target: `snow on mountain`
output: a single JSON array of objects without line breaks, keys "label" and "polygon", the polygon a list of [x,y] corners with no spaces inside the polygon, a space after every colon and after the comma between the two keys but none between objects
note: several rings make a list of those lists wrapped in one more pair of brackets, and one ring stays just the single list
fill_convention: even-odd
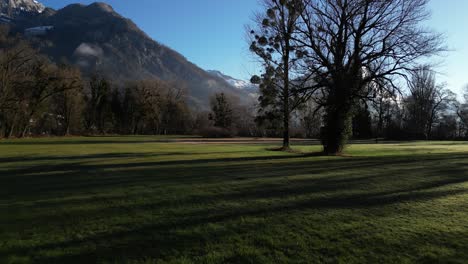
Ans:
[{"label": "snow on mountain", "polygon": [[39,27],[34,27],[25,29],[24,34],[29,37],[34,36],[41,36],[45,35],[55,27],[52,26],[37,26]]},{"label": "snow on mountain", "polygon": [[212,75],[215,76],[219,77],[223,79],[228,83],[234,87],[238,89],[245,90],[251,93],[258,93],[258,87],[248,81],[237,79],[233,77],[226,75],[219,71],[213,70],[208,70],[207,72]]},{"label": "snow on mountain", "polygon": [[35,0],[0,0],[0,11],[1,13],[11,17],[21,13],[41,13],[45,10],[45,6],[41,3]]}]

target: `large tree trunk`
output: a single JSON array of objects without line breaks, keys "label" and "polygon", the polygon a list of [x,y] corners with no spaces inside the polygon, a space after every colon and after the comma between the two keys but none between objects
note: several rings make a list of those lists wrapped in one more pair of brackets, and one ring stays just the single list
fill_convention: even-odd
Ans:
[{"label": "large tree trunk", "polygon": [[379,142],[379,138],[383,137],[383,114],[384,116],[383,110],[384,112],[383,105],[383,100],[381,97],[379,101],[378,118],[377,133],[376,142],[377,144]]},{"label": "large tree trunk", "polygon": [[285,46],[283,58],[284,69],[283,84],[284,85],[283,90],[283,146],[282,150],[290,150],[290,133],[289,135],[290,129],[290,107],[289,103],[290,97],[290,82],[289,78],[290,70],[289,66],[290,60],[290,40],[289,35],[285,40]]},{"label": "large tree trunk", "polygon": [[289,127],[290,117],[289,111],[285,109],[284,112],[285,112],[284,114],[283,127],[284,125],[283,132],[283,150],[289,150],[290,148],[290,136],[289,131],[290,131]]},{"label": "large tree trunk", "polygon": [[285,81],[285,85],[283,93],[284,93],[283,106],[283,145],[282,149],[285,150],[289,150],[290,148],[290,115],[289,96],[289,79]]},{"label": "large tree trunk", "polygon": [[324,153],[327,155],[339,155],[342,153],[351,133],[352,127],[352,115],[350,110],[343,112],[339,110],[332,110],[328,112],[326,119],[325,134],[323,137],[323,141]]},{"label": "large tree trunk", "polygon": [[322,142],[324,149],[324,153],[327,155],[340,155],[343,151],[346,144],[352,132],[352,123],[354,104],[350,96],[347,95],[348,87],[342,87],[342,89],[336,89],[336,96],[330,96],[326,110],[324,131],[322,131]]}]

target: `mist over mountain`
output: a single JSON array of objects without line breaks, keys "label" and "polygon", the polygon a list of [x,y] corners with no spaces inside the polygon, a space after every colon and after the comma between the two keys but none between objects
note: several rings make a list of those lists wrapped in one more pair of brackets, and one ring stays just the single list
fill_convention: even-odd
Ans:
[{"label": "mist over mountain", "polygon": [[89,5],[73,4],[58,10],[47,8],[35,0],[18,0],[12,1],[2,0],[2,15],[10,18],[12,27],[30,37],[37,43],[41,51],[50,56],[54,61],[59,62],[65,61],[78,66],[86,76],[99,73],[104,75],[111,80],[120,83],[127,80],[158,79],[183,83],[186,88],[190,103],[194,106],[208,108],[210,97],[217,92],[222,92],[242,98],[250,98],[248,89],[241,89],[224,77],[205,71],[189,61],[183,56],[170,48],[159,43],[151,38],[130,20],[117,13],[110,5],[103,3],[94,3]]},{"label": "mist over mountain", "polygon": [[213,76],[218,77],[223,79],[231,85],[240,90],[248,93],[252,96],[256,96],[258,93],[259,89],[257,85],[253,84],[250,82],[245,80],[237,79],[231,76],[225,74],[220,71],[216,70],[208,70],[207,72],[211,74]]}]

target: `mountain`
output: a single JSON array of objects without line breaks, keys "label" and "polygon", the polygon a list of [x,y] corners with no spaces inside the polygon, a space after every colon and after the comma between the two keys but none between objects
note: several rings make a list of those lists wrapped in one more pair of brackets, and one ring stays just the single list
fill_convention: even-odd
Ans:
[{"label": "mountain", "polygon": [[206,109],[209,105],[210,96],[218,92],[222,92],[234,95],[240,98],[249,98],[248,93],[233,86],[221,77],[212,75],[189,61],[179,53],[166,46],[159,43],[151,38],[129,19],[125,18],[116,12],[110,5],[103,3],[94,3],[89,5],[77,4],[69,5],[60,10],[44,9],[39,8],[39,3],[33,0],[16,0],[15,4],[23,3],[31,9],[34,4],[38,4],[35,15],[22,16],[16,17],[12,23],[18,31],[22,31],[34,39],[41,50],[57,62],[64,60],[79,66],[85,74],[90,75],[96,72],[101,73],[117,83],[121,83],[127,80],[135,80],[157,78],[159,79],[184,83],[189,97],[189,102],[193,107]]},{"label": "mountain", "polygon": [[234,78],[234,77],[227,75],[219,71],[215,70],[208,70],[207,72],[213,76],[221,78],[234,87],[242,91],[244,91],[248,93],[248,94],[252,96],[256,96],[258,93],[258,86],[248,81]]},{"label": "mountain", "polygon": [[22,13],[41,13],[45,10],[45,6],[37,1],[33,0],[0,0],[0,12],[10,17],[13,17]]}]

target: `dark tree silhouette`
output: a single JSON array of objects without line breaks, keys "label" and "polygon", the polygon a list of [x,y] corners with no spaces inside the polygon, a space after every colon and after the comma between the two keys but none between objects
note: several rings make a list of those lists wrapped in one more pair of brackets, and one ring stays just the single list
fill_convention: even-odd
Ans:
[{"label": "dark tree silhouette", "polygon": [[409,95],[405,99],[405,105],[407,113],[407,124],[406,128],[411,137],[418,138],[430,139],[434,124],[444,110],[448,108],[450,103],[455,101],[455,95],[449,90],[444,88],[444,86],[436,84],[435,73],[428,67],[423,66],[413,72],[409,85]]},{"label": "dark tree silhouette", "polygon": [[357,106],[355,112],[355,114],[353,120],[353,138],[360,139],[370,139],[372,136],[372,121],[371,116],[367,102],[363,102]]},{"label": "dark tree silhouette", "polygon": [[301,36],[294,40],[301,44],[302,53],[306,55],[306,68],[315,79],[315,84],[321,88],[321,93],[326,95],[322,105],[326,111],[324,119],[325,126],[322,139],[325,153],[329,155],[341,154],[351,132],[351,125],[354,112],[359,100],[370,97],[377,87],[384,89],[398,89],[397,80],[406,77],[409,72],[414,69],[420,60],[444,50],[441,36],[425,28],[420,24],[429,18],[429,13],[425,10],[429,0],[303,0],[305,9],[301,13],[301,20],[297,28]]},{"label": "dark tree silhouette", "polygon": [[101,76],[94,75],[89,82],[89,94],[84,97],[87,103],[85,118],[85,126],[88,131],[97,130],[94,132],[98,132],[102,134],[106,132],[105,121],[110,119],[106,116],[110,114],[110,104],[111,86],[108,80]]},{"label": "dark tree silhouette", "polygon": [[[40,122],[48,117],[53,116],[56,122],[61,113],[53,113],[54,109],[50,109],[57,95],[68,93],[79,88],[81,84],[80,74],[76,70],[64,65],[58,66],[50,61],[47,57],[43,56],[26,41],[19,36],[11,36],[9,29],[2,25],[0,28],[0,137],[9,137],[13,136],[22,137],[34,134],[34,127],[41,127]],[[60,116],[62,123],[70,121],[65,119],[70,116]],[[36,131],[42,134],[42,131]]]},{"label": "dark tree silhouette", "polygon": [[297,33],[296,28],[299,22],[301,12],[303,8],[303,4],[301,0],[266,0],[263,2],[266,10],[265,14],[258,15],[255,21],[257,29],[249,31],[253,38],[250,49],[260,60],[264,68],[264,73],[260,76],[254,76],[251,81],[256,84],[260,85],[261,96],[259,97],[260,105],[259,115],[257,119],[261,125],[265,119],[278,119],[282,120],[283,139],[283,150],[288,150],[290,147],[290,127],[291,113],[299,106],[305,102],[311,93],[308,89],[304,89],[305,81],[301,80],[297,72],[299,62],[304,56],[296,47],[293,36]]},{"label": "dark tree silhouette", "polygon": [[396,101],[397,97],[393,94],[389,93],[387,89],[379,89],[372,98],[371,103],[374,113],[375,125],[375,129],[376,143],[379,139],[385,136],[384,131],[388,126],[391,122],[392,116],[392,108],[398,105]]},{"label": "dark tree silhouette", "polygon": [[232,106],[227,97],[224,93],[220,93],[215,95],[211,102],[212,114],[211,112],[208,118],[214,122],[214,126],[220,128],[227,129],[231,128],[233,120],[233,111]]},{"label": "dark tree silhouette", "polygon": [[83,83],[81,77],[81,73],[78,69],[65,65],[60,65],[59,75],[55,85],[60,89],[56,89],[57,92],[54,94],[50,103],[50,111],[61,121],[59,123],[61,128],[57,128],[58,135],[70,135],[72,132],[77,133],[82,122],[81,118],[83,113]]},{"label": "dark tree silhouette", "polygon": [[458,118],[460,122],[460,133],[459,131],[460,136],[464,137],[468,137],[468,85],[464,88],[463,94],[463,98],[464,100],[460,103],[456,104],[456,111]]}]

